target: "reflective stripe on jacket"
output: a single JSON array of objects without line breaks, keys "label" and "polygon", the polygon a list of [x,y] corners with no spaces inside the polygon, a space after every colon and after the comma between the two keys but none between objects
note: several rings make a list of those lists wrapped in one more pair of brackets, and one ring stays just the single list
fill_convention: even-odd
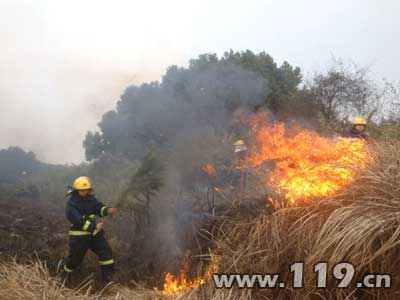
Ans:
[{"label": "reflective stripe on jacket", "polygon": [[107,215],[107,207],[92,195],[88,195],[87,197],[81,197],[77,192],[73,192],[70,197],[67,203],[66,208],[66,218],[71,222],[70,229],[70,235],[95,235],[97,232],[96,227],[96,223],[95,216],[103,217]]}]

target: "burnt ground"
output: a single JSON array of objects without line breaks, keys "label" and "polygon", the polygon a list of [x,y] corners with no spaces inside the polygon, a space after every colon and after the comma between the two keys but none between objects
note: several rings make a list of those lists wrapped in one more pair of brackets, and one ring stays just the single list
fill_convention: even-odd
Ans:
[{"label": "burnt ground", "polygon": [[[9,201],[0,198],[0,262],[6,262],[14,259],[18,262],[25,263],[38,259],[45,262],[51,274],[56,275],[57,267],[58,263],[68,254],[68,223],[64,215],[63,204],[59,209],[51,208],[38,200],[20,198],[15,200]],[[75,273],[76,281],[78,282],[92,274],[99,278],[99,272],[95,255],[91,253],[88,253],[83,264]]]},{"label": "burnt ground", "polygon": [[[5,263],[14,259],[20,263],[26,263],[36,259],[45,262],[51,274],[55,276],[60,262],[68,253],[68,228],[69,224],[64,215],[64,203],[60,204],[58,208],[50,207],[38,199],[21,198],[8,201],[0,197],[0,262]],[[156,283],[163,282],[165,271],[169,270],[178,272],[182,253],[176,257],[161,247],[162,241],[149,239],[144,236],[141,242],[135,243],[134,247],[130,247],[115,237],[111,229],[106,229],[106,237],[112,247],[116,263],[117,277],[122,284],[130,284],[132,279],[152,287]],[[98,284],[100,281],[100,271],[97,261],[97,257],[89,250],[83,262],[73,274],[72,285],[78,285],[85,279],[92,276]],[[111,219],[105,226],[112,225]]]},{"label": "burnt ground", "polygon": [[3,261],[11,257],[15,257],[18,261],[23,261],[34,256],[49,262],[55,261],[64,250],[67,244],[67,236],[66,232],[67,224],[63,217],[62,212],[54,209],[50,209],[40,202],[36,200],[26,199],[20,199],[9,201],[2,199],[0,201],[0,257]]},{"label": "burnt ground", "polygon": [[[11,201],[0,198],[0,262],[5,262],[14,259],[21,263],[31,262],[35,258],[45,262],[51,274],[55,276],[59,262],[68,254],[68,228],[69,224],[64,215],[64,203],[60,203],[57,207],[50,207],[40,200],[20,197]],[[178,224],[179,227],[187,228],[179,238],[183,246],[178,251],[159,237],[152,238],[152,232],[145,232],[130,244],[127,236],[123,239],[119,239],[113,227],[113,220],[106,221],[106,237],[113,250],[119,282],[123,284],[130,284],[132,279],[151,288],[158,284],[161,289],[166,271],[178,274],[184,256],[190,257],[191,264],[189,272],[195,274],[198,270],[198,265],[204,259],[198,256],[207,253],[211,243],[198,235],[199,227],[209,231],[212,226],[202,226],[210,222],[192,223],[191,217],[186,225]],[[80,267],[73,274],[74,280],[78,285],[83,279],[94,275],[95,280],[100,278],[100,272],[96,256],[89,251]]]}]

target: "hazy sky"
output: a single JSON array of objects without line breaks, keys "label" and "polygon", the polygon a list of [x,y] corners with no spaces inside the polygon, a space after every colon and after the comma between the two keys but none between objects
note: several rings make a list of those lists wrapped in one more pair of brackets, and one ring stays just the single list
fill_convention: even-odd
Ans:
[{"label": "hazy sky", "polygon": [[189,59],[205,52],[215,52],[220,54],[229,49],[240,50],[267,51],[280,63],[284,60],[303,68],[305,73],[325,67],[333,56],[353,61],[361,65],[370,65],[374,76],[391,80],[400,80],[400,0],[337,0],[333,1],[313,0],[263,0],[253,0],[151,1],[27,0],[0,0],[0,148],[16,145],[35,152],[40,159],[50,162],[79,162],[83,160],[82,141],[87,130],[94,130],[103,113],[112,108],[127,85],[150,80],[157,80],[169,64],[186,65]]}]

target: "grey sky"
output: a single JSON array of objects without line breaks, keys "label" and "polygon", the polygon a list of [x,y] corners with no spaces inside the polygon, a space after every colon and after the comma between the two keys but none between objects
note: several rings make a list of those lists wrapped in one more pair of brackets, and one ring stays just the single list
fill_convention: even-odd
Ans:
[{"label": "grey sky", "polygon": [[80,162],[83,158],[82,141],[87,130],[94,129],[102,114],[114,106],[124,88],[129,84],[158,79],[169,64],[185,65],[189,59],[205,52],[216,52],[220,54],[229,49],[240,50],[267,51],[280,63],[284,60],[302,67],[305,73],[325,67],[332,56],[350,60],[362,65],[370,65],[374,76],[378,78],[385,77],[390,80],[400,80],[400,63],[398,59],[400,51],[400,0],[348,0],[324,1],[320,0],[240,1],[229,0],[176,1],[104,1],[0,0],[0,148],[16,145],[35,151],[40,159],[51,162]]}]

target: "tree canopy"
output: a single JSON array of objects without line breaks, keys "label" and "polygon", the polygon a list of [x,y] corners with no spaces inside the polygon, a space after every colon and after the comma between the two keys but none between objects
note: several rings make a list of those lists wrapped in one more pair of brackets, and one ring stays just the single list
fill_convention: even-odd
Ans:
[{"label": "tree canopy", "polygon": [[162,78],[161,82],[146,83],[139,86],[129,86],[124,92],[115,109],[104,114],[99,124],[100,132],[88,132],[83,143],[87,160],[92,160],[100,157],[104,154],[110,154],[132,159],[141,159],[146,152],[153,149],[172,149],[176,140],[191,140],[193,136],[212,128],[216,132],[230,132],[232,118],[238,110],[251,112],[262,108],[267,110],[280,119],[294,118],[308,121],[330,130],[339,128],[348,120],[356,115],[361,114],[369,120],[377,120],[385,115],[384,110],[390,106],[386,101],[388,92],[398,101],[398,94],[390,90],[398,91],[396,86],[379,87],[368,75],[368,69],[360,68],[353,64],[348,65],[339,60],[333,59],[332,65],[324,72],[318,72],[304,81],[301,69],[293,66],[285,61],[279,66],[270,55],[264,52],[256,54],[249,50],[236,53],[232,50],[219,57],[215,54],[203,54],[191,60],[188,67],[170,66]]},{"label": "tree canopy", "polygon": [[214,54],[204,54],[192,60],[187,68],[175,66],[170,66],[160,82],[145,83],[140,86],[129,86],[123,94],[115,109],[104,114],[99,124],[100,132],[88,132],[83,143],[87,159],[91,160],[99,157],[105,153],[123,156],[132,159],[140,159],[146,151],[152,148],[168,147],[177,136],[189,128],[200,128],[204,126],[211,126],[217,130],[227,127],[233,112],[239,109],[254,110],[260,107],[265,107],[275,113],[279,113],[291,96],[297,92],[302,79],[300,68],[291,66],[287,61],[279,67],[272,57],[264,52],[256,54],[248,50],[243,52],[236,52],[232,51],[227,52],[220,58]]},{"label": "tree canopy", "polygon": [[11,183],[15,183],[26,175],[33,173],[37,171],[41,168],[42,164],[41,162],[37,160],[33,152],[26,152],[22,149],[18,147],[9,147],[8,149],[4,149],[0,150],[0,182]]}]

